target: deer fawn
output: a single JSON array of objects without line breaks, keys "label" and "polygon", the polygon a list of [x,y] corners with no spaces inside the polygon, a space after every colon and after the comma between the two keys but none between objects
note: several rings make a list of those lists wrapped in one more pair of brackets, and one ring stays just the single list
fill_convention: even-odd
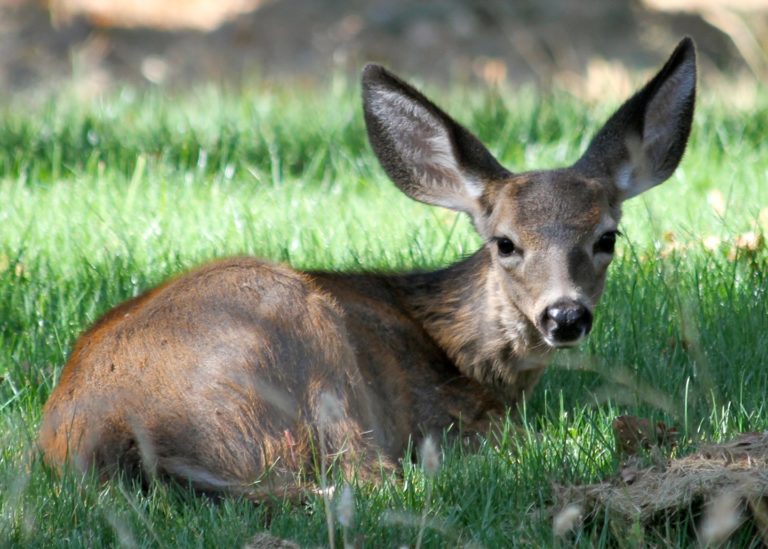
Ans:
[{"label": "deer fawn", "polygon": [[475,254],[440,271],[401,274],[302,272],[254,258],[235,258],[211,263],[115,307],[80,337],[43,412],[40,443],[47,461],[58,468],[68,462],[80,470],[96,469],[103,478],[119,470],[178,479],[204,491],[247,492],[270,471],[296,472],[311,469],[320,442],[362,474],[394,463],[412,440],[460,423],[465,433],[484,431],[491,420],[533,389],[554,349],[575,345],[587,335],[614,250],[622,202],[668,179],[681,161],[691,127],[696,83],[695,46],[690,38],[682,40],[660,72],[613,114],[578,161],[568,168],[514,173],[502,167],[477,138],[413,88],[378,65],[367,65],[362,76],[364,111],[369,140],[386,173],[405,194],[418,201],[468,213],[485,243]]}]

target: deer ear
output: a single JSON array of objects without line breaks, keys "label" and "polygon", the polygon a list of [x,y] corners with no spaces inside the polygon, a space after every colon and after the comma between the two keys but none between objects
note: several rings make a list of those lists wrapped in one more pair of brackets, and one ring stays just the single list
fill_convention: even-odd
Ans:
[{"label": "deer ear", "polygon": [[678,165],[683,155],[691,128],[694,109],[696,85],[696,58],[694,42],[689,38],[685,38],[678,45],[662,69],[638,92],[621,106],[597,134],[582,157],[573,167],[590,177],[608,178],[615,187],[620,198],[625,200],[661,183],[670,177]]},{"label": "deer ear", "polygon": [[370,143],[386,173],[405,194],[419,201],[469,213],[477,226],[483,209],[480,200],[485,188],[486,182],[509,174],[474,135],[453,120],[415,89],[380,66],[367,65],[362,77],[364,114]]}]

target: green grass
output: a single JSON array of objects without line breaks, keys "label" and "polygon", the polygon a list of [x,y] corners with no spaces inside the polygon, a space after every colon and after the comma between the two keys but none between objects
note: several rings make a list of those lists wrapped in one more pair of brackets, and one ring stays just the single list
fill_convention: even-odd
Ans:
[{"label": "green grass", "polygon": [[[42,105],[16,100],[0,110],[0,546],[238,546],[263,529],[308,545],[328,543],[321,497],[297,507],[284,503],[267,508],[234,499],[216,503],[177,487],[153,485],[147,493],[129,484],[57,477],[45,468],[33,447],[41,409],[78,334],[106,310],[172,275],[211,258],[246,253],[288,262],[300,268],[406,269],[441,266],[476,249],[479,241],[464,218],[410,201],[387,181],[366,144],[356,87],[338,80],[322,90],[276,88],[237,93],[201,88],[172,99],[127,90],[86,104],[65,92]],[[553,482],[580,483],[606,478],[617,469],[609,423],[622,412],[656,418],[680,427],[685,446],[702,438],[723,439],[741,431],[768,428],[768,271],[765,251],[728,259],[728,246],[711,253],[695,242],[707,234],[729,239],[752,228],[761,209],[768,206],[768,140],[768,95],[762,93],[750,111],[730,110],[726,99],[707,94],[701,99],[688,152],[677,174],[663,186],[627,204],[620,247],[591,338],[578,352],[562,352],[516,421],[498,440],[483,441],[477,450],[447,447],[440,472],[430,481],[417,467],[405,462],[401,478],[356,487],[355,535],[368,546],[414,545],[428,482],[434,482],[424,543],[431,547],[477,543],[488,547],[555,544],[547,508]],[[519,170],[564,165],[574,160],[615,104],[590,108],[565,95],[538,96],[531,91],[507,92],[458,91],[447,95],[431,89],[433,97],[477,133],[509,168]],[[576,544],[622,544],[607,522],[599,518],[575,539]],[[680,520],[643,540],[681,544],[691,541],[688,521]],[[663,258],[664,232],[695,245],[690,250]],[[707,205],[707,193],[715,188],[724,194],[728,209],[720,216]]]}]

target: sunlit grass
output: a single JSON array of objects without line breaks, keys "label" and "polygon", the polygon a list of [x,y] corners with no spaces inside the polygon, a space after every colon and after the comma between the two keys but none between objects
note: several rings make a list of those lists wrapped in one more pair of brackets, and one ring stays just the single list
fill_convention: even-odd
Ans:
[{"label": "sunlit grass", "polygon": [[[215,503],[180,488],[154,484],[146,493],[129,484],[55,477],[42,464],[34,447],[41,409],[79,332],[109,308],[198,263],[230,254],[254,254],[308,269],[405,269],[438,267],[473,251],[480,243],[465,218],[409,201],[387,181],[366,144],[356,87],[337,82],[322,90],[272,88],[234,94],[204,88],[173,99],[127,91],[87,104],[65,94],[43,105],[7,104],[0,119],[0,545],[37,546],[237,546],[262,529],[310,546],[327,542],[323,501],[319,496],[300,506],[281,503],[268,509],[235,499]],[[726,98],[702,97],[688,154],[670,182],[627,205],[622,231],[626,233],[589,341],[577,352],[562,352],[514,423],[475,449],[449,448],[433,483],[423,545],[435,547],[477,543],[490,547],[518,544],[547,545],[555,542],[548,514],[552,483],[590,483],[613,473],[616,466],[610,424],[615,415],[630,413],[663,420],[683,431],[684,446],[704,437],[722,439],[740,431],[766,429],[768,384],[768,272],[765,249],[728,258],[734,236],[761,227],[755,223],[768,201],[767,96],[761,94],[751,112],[729,110]],[[531,91],[442,93],[432,88],[432,95],[478,134],[511,170],[560,166],[573,162],[614,104],[591,109],[565,95],[539,97]],[[405,460],[401,478],[355,487],[355,525],[351,533],[369,546],[415,545],[427,491],[422,469]],[[584,544],[616,542],[609,524],[599,524],[579,538]],[[673,525],[662,538],[675,544],[686,540],[686,524]],[[725,239],[722,250],[706,251],[699,241],[709,234]],[[707,193],[721,191],[726,210],[718,212],[707,204]],[[665,257],[670,236],[694,247]]]}]

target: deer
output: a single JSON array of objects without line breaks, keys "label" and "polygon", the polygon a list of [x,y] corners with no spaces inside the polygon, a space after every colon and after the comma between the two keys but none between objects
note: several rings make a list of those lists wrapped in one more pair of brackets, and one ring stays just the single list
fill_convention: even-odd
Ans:
[{"label": "deer", "polygon": [[658,73],[621,105],[592,138],[582,156],[570,167],[517,172],[506,170],[476,137],[408,83],[377,64],[366,65],[362,74],[363,113],[370,145],[387,175],[403,193],[414,200],[467,214],[483,242],[479,250],[453,264],[433,271],[395,272],[308,272],[249,256],[218,260],[181,275],[113,308],[78,338],[43,411],[38,443],[45,460],[55,470],[93,471],[104,480],[119,474],[179,481],[205,492],[245,494],[259,486],[269,491],[316,467],[318,450],[327,451],[344,469],[364,476],[395,468],[409,446],[454,427],[464,435],[487,434],[499,417],[530,395],[556,349],[576,346],[588,335],[615,249],[623,202],[668,180],[685,152],[693,118],[697,75],[695,45],[687,36],[681,41]]}]

